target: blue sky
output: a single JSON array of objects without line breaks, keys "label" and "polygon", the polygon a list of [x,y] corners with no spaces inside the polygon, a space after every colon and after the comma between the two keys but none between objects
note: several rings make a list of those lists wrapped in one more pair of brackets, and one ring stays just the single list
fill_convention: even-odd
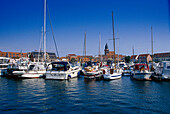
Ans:
[{"label": "blue sky", "polygon": [[[119,40],[119,53],[125,55],[132,55],[132,46],[136,47],[135,48],[135,54],[146,53],[151,53],[151,31],[150,29],[152,24],[153,29],[154,45],[154,52],[170,52],[169,43],[170,45],[169,14],[169,9],[168,0],[47,0],[50,12],[51,19],[60,56],[64,56],[71,53],[82,55],[83,51],[84,35],[85,31],[87,34],[87,55],[98,55],[99,43],[99,31],[101,34],[102,41],[101,45],[102,53],[104,53],[104,45],[108,42],[109,49],[113,51],[113,43],[110,39],[112,38],[112,11],[114,12],[115,30],[115,35]],[[0,51],[17,51],[30,52],[35,50],[39,50],[40,41],[41,37],[41,31],[43,24],[43,0],[0,0],[1,4],[0,5]],[[53,41],[48,16],[47,18],[47,51],[55,52],[54,42]]]}]

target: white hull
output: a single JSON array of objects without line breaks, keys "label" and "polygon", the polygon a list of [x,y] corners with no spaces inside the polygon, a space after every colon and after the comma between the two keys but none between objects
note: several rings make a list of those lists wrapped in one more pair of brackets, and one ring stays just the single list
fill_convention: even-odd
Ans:
[{"label": "white hull", "polygon": [[75,71],[47,71],[45,75],[46,75],[46,78],[44,79],[51,79],[62,80],[66,80],[70,78],[74,78],[78,76],[78,74],[79,70]]},{"label": "white hull", "polygon": [[84,78],[89,79],[94,79],[98,74],[99,76],[99,72],[84,72]]},{"label": "white hull", "polygon": [[22,78],[42,78],[44,75],[46,71],[30,71],[25,73],[22,75],[18,77]]},{"label": "white hull", "polygon": [[26,72],[24,71],[14,71],[11,73],[15,76],[20,76],[24,74]]},{"label": "white hull", "polygon": [[134,73],[133,75],[133,79],[140,80],[151,80],[151,77],[152,73],[150,72],[148,73]]},{"label": "white hull", "polygon": [[105,80],[111,80],[120,79],[121,77],[121,73],[115,73],[111,74],[104,74],[103,76]]}]

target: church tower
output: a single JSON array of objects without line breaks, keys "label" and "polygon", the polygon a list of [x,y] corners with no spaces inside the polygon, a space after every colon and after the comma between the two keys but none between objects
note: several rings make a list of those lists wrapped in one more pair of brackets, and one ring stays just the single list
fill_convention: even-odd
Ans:
[{"label": "church tower", "polygon": [[106,42],[104,53],[105,51],[105,55],[107,55],[108,52],[109,54],[109,51],[107,43]]}]

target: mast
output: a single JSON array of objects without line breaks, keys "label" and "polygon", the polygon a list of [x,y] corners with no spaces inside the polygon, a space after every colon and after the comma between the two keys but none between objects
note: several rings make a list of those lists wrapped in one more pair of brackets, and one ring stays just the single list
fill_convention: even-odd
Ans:
[{"label": "mast", "polygon": [[153,36],[152,25],[151,27],[151,43],[152,55],[152,69],[150,70],[153,70]]},{"label": "mast", "polygon": [[86,31],[85,34],[85,39],[84,44],[85,42],[84,46],[85,44],[85,62],[86,60]]},{"label": "mast", "polygon": [[101,62],[101,51],[100,53],[101,49],[100,51],[101,45],[101,35],[99,31],[99,62]]},{"label": "mast", "polygon": [[43,49],[41,49],[43,46],[43,25],[42,27],[42,33],[40,42],[40,46],[38,54],[38,63],[40,58],[39,57],[41,54],[41,50]]},{"label": "mast", "polygon": [[115,37],[114,28],[114,24],[113,11],[112,12],[112,21],[113,33],[113,40],[114,52],[114,69],[116,69],[116,62],[115,49]]},{"label": "mast", "polygon": [[46,64],[46,0],[44,0],[44,60]]},{"label": "mast", "polygon": [[118,57],[118,66],[119,64],[119,38],[117,38],[118,42],[117,45],[118,51],[117,49]]},{"label": "mast", "polygon": [[133,47],[133,51],[132,49],[133,53],[133,61],[135,64],[134,52],[134,45]]}]

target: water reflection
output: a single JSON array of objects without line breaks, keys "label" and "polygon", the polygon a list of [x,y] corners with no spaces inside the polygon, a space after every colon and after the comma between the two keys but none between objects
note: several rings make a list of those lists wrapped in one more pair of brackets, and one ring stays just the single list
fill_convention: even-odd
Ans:
[{"label": "water reflection", "polygon": [[113,113],[111,112],[126,113],[154,113],[156,112],[165,113],[169,112],[169,104],[170,100],[169,98],[170,94],[169,90],[170,84],[169,82],[164,82],[160,83],[148,81],[142,81],[130,80],[129,77],[121,77],[123,78],[118,80],[104,81],[86,80],[82,77],[69,80],[57,81],[59,80],[30,79],[19,80],[17,79],[8,79],[2,77],[0,80],[0,112],[5,113],[3,112],[10,113],[42,113],[71,112],[75,113],[80,112],[108,112]]}]

